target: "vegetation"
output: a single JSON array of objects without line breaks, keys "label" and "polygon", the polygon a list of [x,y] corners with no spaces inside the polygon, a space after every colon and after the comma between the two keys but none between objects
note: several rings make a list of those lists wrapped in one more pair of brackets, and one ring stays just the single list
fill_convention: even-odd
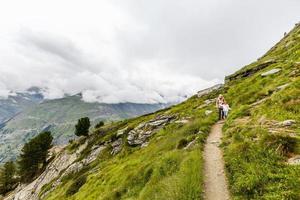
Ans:
[{"label": "vegetation", "polygon": [[[109,148],[102,152],[96,161],[89,165],[89,169],[70,175],[63,179],[63,183],[44,197],[49,200],[56,199],[120,199],[164,199],[175,200],[202,199],[202,189],[203,178],[202,171],[203,165],[202,154],[202,150],[205,139],[209,132],[212,125],[217,121],[216,112],[206,117],[205,112],[206,109],[214,109],[214,105],[211,104],[201,108],[199,106],[204,104],[204,99],[216,97],[217,92],[201,98],[193,97],[185,102],[167,109],[133,119],[116,122],[97,129],[90,134],[89,143],[87,147],[79,158],[84,158],[90,153],[93,146],[112,140],[113,141],[121,137],[126,139],[128,132],[141,123],[146,122],[160,115],[175,115],[177,119],[188,119],[188,123],[176,123],[173,121],[156,132],[150,139],[149,144],[146,148],[134,147],[125,143],[121,152],[113,157],[111,154],[111,149]],[[182,148],[178,149],[177,146],[182,141],[188,141],[182,147],[196,139],[196,144],[192,148],[186,149]],[[87,176],[86,183],[77,180],[80,176]],[[116,136],[117,130],[124,130],[124,136]],[[66,190],[69,191],[67,196]]]},{"label": "vegetation", "polygon": [[77,193],[81,186],[82,187],[85,183],[87,178],[84,174],[83,176],[81,176],[72,183],[66,192],[67,197],[68,196],[71,196],[76,193]]},{"label": "vegetation", "polygon": [[104,126],[104,122],[103,121],[99,121],[101,122],[98,122],[95,126],[96,130],[97,129],[101,127]]},{"label": "vegetation", "polygon": [[0,194],[4,194],[3,195],[12,190],[16,187],[17,180],[15,176],[16,176],[16,171],[15,164],[12,162],[6,162],[3,167],[0,171]]},{"label": "vegetation", "polygon": [[[225,136],[223,145],[225,153],[225,159],[231,191],[234,199],[300,199],[300,193],[299,189],[300,183],[300,166],[287,164],[287,159],[295,155],[300,154],[300,130],[299,126],[300,116],[300,80],[299,76],[300,58],[300,27],[298,26],[270,51],[265,56],[236,73],[241,73],[246,69],[250,70],[269,60],[274,60],[274,62],[261,71],[255,73],[248,77],[230,81],[226,84],[227,92],[225,96],[232,104],[232,112],[226,122],[224,129]],[[281,72],[262,78],[261,73],[275,68],[280,68]],[[279,123],[285,120],[295,120],[296,124],[289,126],[283,126]],[[278,87],[287,84],[282,90]]]},{"label": "vegetation", "polygon": [[22,149],[22,154],[21,152],[20,158],[18,162],[19,166],[19,173],[21,180],[21,182],[29,182],[37,175],[41,172],[43,168],[46,164],[46,160],[48,153],[48,151],[51,147],[52,142],[53,138],[51,134],[51,132],[42,132],[37,136],[32,139],[27,143],[26,143]]},{"label": "vegetation", "polygon": [[88,117],[84,117],[84,118],[79,119],[77,124],[75,126],[75,135],[78,136],[88,136],[89,132],[90,125],[90,121]]}]

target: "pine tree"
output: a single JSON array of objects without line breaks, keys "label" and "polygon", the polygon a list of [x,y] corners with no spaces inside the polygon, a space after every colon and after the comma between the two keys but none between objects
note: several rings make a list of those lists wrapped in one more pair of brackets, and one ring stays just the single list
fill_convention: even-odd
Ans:
[{"label": "pine tree", "polygon": [[78,136],[88,136],[89,132],[90,125],[90,121],[88,117],[84,117],[84,118],[79,119],[77,124],[75,126],[75,135]]},{"label": "pine tree", "polygon": [[33,138],[27,143],[24,146],[21,153],[20,158],[18,162],[19,166],[19,173],[21,178],[21,182],[28,182],[32,180],[40,171],[45,165],[46,163],[46,159],[48,154],[48,150],[53,146],[51,145],[53,138],[50,132],[42,132],[37,136]]},{"label": "pine tree", "polygon": [[15,164],[12,162],[6,162],[0,172],[0,194],[5,194],[10,191],[14,189],[16,187],[17,179],[15,178],[16,172]]}]

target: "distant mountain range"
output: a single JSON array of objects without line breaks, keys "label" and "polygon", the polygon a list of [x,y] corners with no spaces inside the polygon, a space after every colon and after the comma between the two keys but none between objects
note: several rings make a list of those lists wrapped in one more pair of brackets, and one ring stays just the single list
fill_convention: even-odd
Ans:
[{"label": "distant mountain range", "polygon": [[0,163],[16,158],[25,142],[40,132],[48,130],[52,132],[55,139],[55,144],[64,144],[74,137],[74,126],[78,119],[86,116],[90,118],[93,124],[101,120],[106,121],[113,121],[137,116],[153,112],[166,107],[166,104],[147,104],[125,103],[114,104],[94,103],[88,103],[81,100],[81,96],[80,94],[52,100],[46,100],[42,94],[40,89],[36,87],[33,87],[24,92],[17,92],[5,99],[0,99]]}]

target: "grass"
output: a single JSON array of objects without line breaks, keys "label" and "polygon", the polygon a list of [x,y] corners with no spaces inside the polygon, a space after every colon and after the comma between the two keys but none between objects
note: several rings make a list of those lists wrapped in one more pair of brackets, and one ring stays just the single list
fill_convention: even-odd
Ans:
[{"label": "grass", "polygon": [[[149,200],[156,199],[184,200],[193,199],[202,199],[203,169],[202,150],[205,139],[209,132],[211,126],[215,123],[217,118],[216,113],[206,116],[204,111],[214,109],[214,105],[212,104],[200,109],[196,107],[203,104],[205,99],[215,97],[218,93],[200,98],[194,97],[185,102],[167,109],[133,119],[118,122],[106,125],[96,130],[91,136],[90,142],[78,160],[82,159],[90,153],[93,145],[116,139],[116,131],[127,127],[129,130],[141,123],[162,114],[167,115],[175,115],[177,119],[188,118],[190,122],[183,124],[172,122],[161,129],[150,138],[149,146],[145,148],[135,147],[131,147],[125,142],[122,150],[117,156],[111,156],[109,149],[90,165],[89,170],[70,175],[62,180],[62,184],[53,191],[46,195],[44,199],[51,200],[58,199],[62,200],[67,199],[77,200],[82,199],[93,200],[97,199],[102,200],[133,199]],[[197,138],[196,145],[189,149],[185,150],[184,147]],[[86,182],[82,185],[77,183],[78,177],[86,176]],[[74,142],[68,147],[69,151],[73,152],[79,144]],[[72,195],[65,195],[69,187]],[[127,130],[122,138],[126,141]],[[43,192],[44,194],[49,187],[45,186]],[[183,140],[185,143],[181,144]],[[179,144],[181,147],[177,148]]]},{"label": "grass", "polygon": [[[223,143],[225,164],[233,199],[275,199],[300,199],[300,167],[286,164],[287,158],[296,154],[300,154],[299,147],[300,142],[299,138],[300,134],[299,124],[300,120],[300,80],[297,74],[299,69],[300,47],[300,29],[299,27],[294,30],[274,48],[258,61],[245,67],[249,69],[271,58],[276,59],[275,63],[249,77],[228,82],[226,86],[228,90],[225,96],[232,104],[232,112],[224,127],[224,134]],[[276,128],[276,123],[289,119],[295,120],[296,124],[290,127],[280,128],[278,132],[271,133],[269,128]],[[261,77],[261,73],[274,68],[280,68],[281,72],[265,77]],[[282,90],[278,91],[277,87],[289,83],[287,87]],[[250,104],[263,100],[261,103],[254,106]],[[291,41],[293,41],[288,49],[285,45]],[[293,136],[290,136],[287,131],[293,132]]]}]

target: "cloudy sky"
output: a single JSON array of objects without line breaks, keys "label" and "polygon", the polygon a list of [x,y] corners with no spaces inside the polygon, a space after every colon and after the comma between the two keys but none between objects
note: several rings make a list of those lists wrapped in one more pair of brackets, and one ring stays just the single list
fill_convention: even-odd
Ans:
[{"label": "cloudy sky", "polygon": [[1,1],[0,12],[0,97],[5,98],[13,91],[21,91],[32,86],[38,86],[45,89],[46,98],[58,98],[68,94],[75,94],[82,91],[84,101],[96,101],[110,103],[126,102],[147,103],[178,101],[204,88],[223,81],[224,76],[255,60],[265,52],[299,21],[300,0],[294,0],[177,0],[42,0],[10,1]]}]

